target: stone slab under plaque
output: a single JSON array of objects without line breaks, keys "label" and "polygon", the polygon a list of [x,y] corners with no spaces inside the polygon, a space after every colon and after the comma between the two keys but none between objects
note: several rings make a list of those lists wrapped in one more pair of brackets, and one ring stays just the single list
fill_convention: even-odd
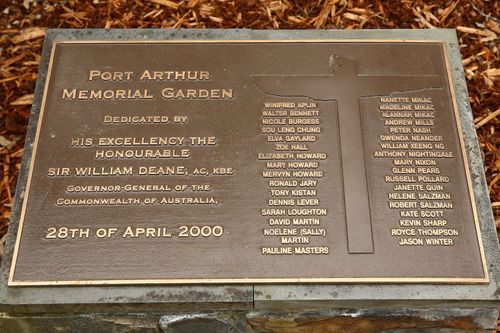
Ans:
[{"label": "stone slab under plaque", "polygon": [[9,285],[156,283],[311,282],[436,282],[488,282],[463,151],[443,41],[302,41],[60,41],[53,44],[11,273]]},{"label": "stone slab under plaque", "polygon": [[[187,317],[147,317],[165,328],[194,324],[197,329],[245,325],[264,332],[274,325],[272,313],[307,321],[312,318],[334,318],[349,315],[324,309],[347,308],[369,321],[389,307],[417,323],[422,318],[471,318],[470,329],[488,329],[498,310],[498,245],[454,31],[352,31],[150,30],[49,30],[46,39],[6,251],[1,269],[0,308],[10,319],[2,325],[47,325],[56,321],[48,312],[106,313],[100,318],[79,324],[91,331],[117,313],[152,313],[186,311]],[[59,317],[59,326],[74,321],[74,317]],[[226,310],[218,314],[205,314],[206,310]],[[299,312],[306,309],[317,309],[315,314]],[[39,313],[28,318],[21,313]]]}]

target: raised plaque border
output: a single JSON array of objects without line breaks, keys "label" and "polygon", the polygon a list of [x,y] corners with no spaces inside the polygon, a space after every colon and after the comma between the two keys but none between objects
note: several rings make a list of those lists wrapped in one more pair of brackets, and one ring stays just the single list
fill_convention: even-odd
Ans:
[{"label": "raised plaque border", "polygon": [[[26,187],[21,209],[17,234],[8,279],[8,286],[47,286],[60,285],[71,286],[94,285],[141,285],[164,284],[172,285],[199,284],[250,284],[287,283],[368,283],[412,284],[423,283],[460,284],[486,284],[490,282],[481,234],[467,154],[465,147],[461,124],[451,72],[450,63],[446,42],[438,40],[358,39],[322,39],[258,40],[228,40],[224,39],[218,40],[84,40],[52,41],[50,56],[44,88],[32,151]],[[275,43],[364,43],[432,43],[441,44],[454,112],[455,123],[459,138],[471,206],[473,214],[477,240],[479,246],[484,278],[431,278],[427,277],[409,278],[283,278],[191,279],[152,279],[102,280],[34,281],[30,282],[22,281],[15,281],[14,277],[19,247],[23,229],[24,218],[28,200],[33,168],[45,109],[46,98],[50,82],[55,51],[58,44],[205,44],[238,43],[255,44],[266,43],[270,44]]]}]

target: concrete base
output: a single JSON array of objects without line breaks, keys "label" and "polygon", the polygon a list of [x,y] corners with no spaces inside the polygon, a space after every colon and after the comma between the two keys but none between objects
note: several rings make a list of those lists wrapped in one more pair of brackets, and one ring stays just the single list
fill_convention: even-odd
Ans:
[{"label": "concrete base", "polygon": [[354,333],[462,333],[466,332],[485,333],[496,329],[498,310],[494,309],[443,309],[439,310],[419,309],[373,309],[359,310],[339,309],[337,310],[321,310],[302,312],[277,311],[273,312],[260,311],[240,312],[219,312],[162,314],[158,313],[140,314],[84,314],[11,316],[3,314],[0,321],[0,332],[7,333],[85,332],[118,333],[124,332],[147,333],[153,332],[176,333],[290,333],[294,332],[321,333],[339,332]]},{"label": "concrete base", "polygon": [[[13,210],[5,256],[0,271],[0,333],[44,332],[167,332],[171,333],[222,332],[304,333],[353,332],[361,333],[432,332],[487,332],[496,329],[500,299],[499,248],[484,175],[482,159],[473,124],[456,35],[454,30],[437,30],[308,31],[200,30],[52,30],[47,32],[33,108],[25,149],[25,155],[17,189],[17,203]],[[335,284],[283,285],[154,286],[30,287],[14,288],[6,286],[18,227],[21,199],[25,189],[33,142],[47,69],[51,43],[58,40],[165,40],[236,39],[243,40],[262,39],[356,39],[371,39],[440,40],[445,42],[451,62],[452,78],[459,110],[490,279],[488,284]]]}]

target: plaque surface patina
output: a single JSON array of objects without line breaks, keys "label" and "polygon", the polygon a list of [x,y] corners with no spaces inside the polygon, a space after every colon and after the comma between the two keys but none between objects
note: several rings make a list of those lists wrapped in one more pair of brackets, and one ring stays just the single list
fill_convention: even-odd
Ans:
[{"label": "plaque surface patina", "polygon": [[398,41],[246,41],[56,42],[53,47],[8,285],[195,283],[338,282],[409,282],[486,283],[488,278],[470,182],[444,44],[440,42]]}]

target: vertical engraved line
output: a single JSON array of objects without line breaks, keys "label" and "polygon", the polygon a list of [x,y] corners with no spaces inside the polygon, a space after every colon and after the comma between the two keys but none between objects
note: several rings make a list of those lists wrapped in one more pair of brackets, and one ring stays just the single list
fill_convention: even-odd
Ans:
[{"label": "vertical engraved line", "polygon": [[462,158],[463,158],[467,184],[471,203],[477,239],[478,240],[481,259],[484,273],[484,281],[489,283],[489,275],[486,261],[484,253],[484,247],[481,235],[475,198],[472,184],[471,175],[469,167],[468,156],[466,152],[462,128],[461,118],[458,109],[454,87],[454,84],[452,79],[451,68],[448,57],[449,57],[448,48],[445,42],[442,42],[443,55],[447,72],[449,87],[451,95],[459,139],[462,152]]},{"label": "vertical engraved line", "polygon": [[29,199],[29,195],[32,176],[39,139],[45,109],[45,105],[51,77],[52,69],[57,42],[53,42],[49,63],[47,70],[47,76],[45,82],[44,90],[41,104],[36,133],[31,155],[31,159],[29,167],[28,177],[24,194],[25,195],[22,206],[19,221],[18,231],[16,239],[12,261],[9,274],[8,285],[15,285],[14,281],[14,277],[19,249],[23,228],[24,220]]}]

